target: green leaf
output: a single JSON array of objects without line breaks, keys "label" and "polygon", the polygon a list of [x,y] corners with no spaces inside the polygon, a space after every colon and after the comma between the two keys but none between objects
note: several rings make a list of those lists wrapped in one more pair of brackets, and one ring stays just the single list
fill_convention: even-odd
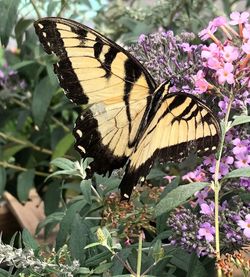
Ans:
[{"label": "green leaf", "polygon": [[58,167],[58,168],[66,170],[70,170],[75,169],[75,163],[72,161],[68,159],[64,158],[57,158],[53,160],[50,163],[54,166]]},{"label": "green leaf", "polygon": [[110,269],[113,264],[114,263],[106,263],[102,264],[98,266],[94,269],[94,273],[96,274],[100,274],[108,271],[108,269]]},{"label": "green leaf", "polygon": [[92,273],[92,272],[93,271],[88,268],[84,267],[80,267],[76,272],[76,274],[87,274],[88,275]]},{"label": "green leaf", "polygon": [[57,144],[53,152],[52,159],[63,156],[70,148],[74,142],[73,134],[69,133],[60,140]]},{"label": "green leaf", "polygon": [[89,227],[87,225],[82,219],[79,214],[76,214],[72,223],[71,233],[69,241],[70,252],[73,258],[79,260],[81,265],[84,263],[86,257],[84,252],[85,252],[84,248],[87,244],[88,230]]},{"label": "green leaf", "polygon": [[68,236],[72,228],[72,224],[77,213],[79,213],[82,209],[82,208],[86,206],[86,201],[82,200],[74,203],[69,207],[67,211],[60,224],[60,228],[56,239],[56,251],[62,247],[65,243]]},{"label": "green leaf", "polygon": [[46,76],[39,82],[34,91],[32,102],[32,113],[34,117],[35,124],[36,124],[40,127],[42,124],[44,120],[49,106],[51,101],[52,96],[55,90],[55,87],[51,85],[49,78]]},{"label": "green leaf", "polygon": [[155,213],[157,217],[172,210],[174,208],[182,204],[196,192],[209,185],[209,183],[203,182],[196,182],[185,185],[182,185],[171,191],[163,198],[160,201],[156,206],[155,209]]},{"label": "green leaf", "polygon": [[22,68],[35,63],[35,61],[33,60],[24,60],[26,61],[19,62],[15,64],[11,67],[13,70],[18,70]]},{"label": "green leaf", "polygon": [[39,224],[37,228],[36,233],[38,233],[42,230],[41,229],[52,223],[59,223],[64,218],[65,214],[64,212],[55,212],[51,214],[46,217],[45,220],[40,223]]},{"label": "green leaf", "polygon": [[204,277],[208,276],[204,267],[197,256],[196,253],[192,253],[190,259],[188,266],[188,271],[186,276],[189,277]]},{"label": "green leaf", "polygon": [[102,252],[94,256],[92,256],[85,261],[85,266],[95,266],[106,260],[108,260],[112,255],[109,250],[104,249]]},{"label": "green leaf", "polygon": [[246,167],[242,168],[236,169],[230,172],[222,178],[225,179],[231,178],[246,177],[250,177],[250,167]]},{"label": "green leaf", "polygon": [[15,24],[17,17],[17,12],[20,1],[21,0],[10,0],[6,1],[1,1],[0,16],[0,33],[1,43],[6,47],[8,43],[9,39],[10,36]]},{"label": "green leaf", "polygon": [[17,180],[17,193],[18,197],[21,202],[25,202],[28,198],[30,189],[33,187],[33,183],[35,175],[35,171],[34,169],[30,169],[26,171],[19,174]]},{"label": "green leaf", "polygon": [[8,160],[16,154],[16,153],[25,148],[28,147],[28,143],[27,145],[15,145],[11,144],[10,146],[8,145],[7,144],[4,148],[3,155],[3,160],[8,161],[10,161]]},{"label": "green leaf", "polygon": [[1,197],[5,189],[6,183],[6,172],[5,168],[1,167],[0,168],[0,197]]},{"label": "green leaf", "polygon": [[45,214],[47,215],[51,214],[56,211],[59,207],[61,198],[61,182],[58,180],[53,180],[50,184],[49,182],[48,188],[45,194],[44,200],[45,208]]},{"label": "green leaf", "polygon": [[240,116],[235,117],[234,121],[231,123],[230,128],[241,124],[249,123],[250,121],[250,116],[244,115]]},{"label": "green leaf", "polygon": [[20,18],[15,27],[15,31],[16,39],[19,49],[21,47],[24,33],[28,27],[32,24],[33,20],[29,19]]},{"label": "green leaf", "polygon": [[29,230],[24,229],[22,232],[22,236],[23,242],[26,248],[32,249],[34,250],[38,249],[39,246],[37,242],[33,237],[28,231]]},{"label": "green leaf", "polygon": [[80,184],[81,191],[87,203],[91,205],[92,204],[92,200],[91,185],[91,180],[82,180]]},{"label": "green leaf", "polygon": [[4,270],[0,268],[0,276],[3,277],[9,277],[10,275],[10,273],[9,272]]}]

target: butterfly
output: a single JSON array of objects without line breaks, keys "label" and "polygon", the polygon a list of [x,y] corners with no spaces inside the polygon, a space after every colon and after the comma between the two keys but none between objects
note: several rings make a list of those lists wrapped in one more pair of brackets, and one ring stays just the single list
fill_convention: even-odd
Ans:
[{"label": "butterfly", "polygon": [[219,123],[212,111],[199,99],[193,95],[180,92],[176,93],[169,93],[170,82],[167,81],[158,86],[152,77],[143,65],[127,51],[117,44],[94,30],[88,27],[71,20],[57,17],[49,17],[40,19],[34,23],[35,30],[44,49],[49,54],[57,55],[58,62],[54,64],[54,70],[67,97],[74,103],[83,108],[78,117],[73,132],[76,140],[75,147],[83,158],[92,157],[93,161],[89,165],[89,177],[95,173],[105,175],[126,165],[125,173],[119,186],[121,193],[121,200],[128,200],[135,186],[141,177],[148,174],[153,163],[156,158],[167,160],[180,160],[188,156],[191,150],[202,156],[215,151],[219,143],[221,131]]}]

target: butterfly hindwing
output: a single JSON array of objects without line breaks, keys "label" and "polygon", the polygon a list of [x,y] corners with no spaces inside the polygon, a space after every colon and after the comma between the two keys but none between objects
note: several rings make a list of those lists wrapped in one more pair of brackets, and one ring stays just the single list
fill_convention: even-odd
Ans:
[{"label": "butterfly hindwing", "polygon": [[200,100],[195,96],[182,93],[171,93],[165,96],[159,108],[155,113],[148,125],[142,137],[130,157],[130,161],[127,166],[125,174],[120,185],[121,193],[123,199],[127,199],[130,195],[133,188],[133,184],[137,183],[140,176],[146,176],[155,158],[159,158],[166,161],[174,160],[177,161],[187,157],[190,152],[195,150],[201,157],[215,151],[218,145],[220,137],[220,127],[218,122],[209,108]]},{"label": "butterfly hindwing", "polygon": [[53,66],[57,75],[61,86],[65,91],[66,95],[70,100],[78,105],[89,105],[88,111],[84,111],[78,118],[74,130],[76,141],[75,147],[80,152],[83,157],[93,157],[94,160],[91,166],[97,173],[105,173],[119,167],[123,166],[127,158],[132,152],[135,143],[142,125],[141,123],[148,113],[148,107],[151,100],[151,96],[155,89],[155,85],[154,81],[146,70],[137,60],[121,47],[90,28],[70,20],[59,18],[44,18],[35,22],[34,26],[37,34],[45,50],[49,54],[55,53],[59,61]]}]

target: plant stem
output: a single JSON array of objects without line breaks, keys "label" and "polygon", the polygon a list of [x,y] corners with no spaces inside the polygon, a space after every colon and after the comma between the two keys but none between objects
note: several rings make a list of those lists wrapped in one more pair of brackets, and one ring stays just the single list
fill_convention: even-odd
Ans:
[{"label": "plant stem", "polygon": [[[220,163],[222,155],[225,138],[225,135],[228,129],[228,125],[229,115],[231,110],[231,106],[233,101],[233,97],[230,97],[230,98],[224,121],[224,127],[222,131],[221,140],[218,155],[216,162],[214,178],[214,197],[215,209],[214,213],[215,219],[215,237],[216,255],[216,259],[218,263],[221,257],[220,250],[220,243],[219,222],[219,194],[221,187],[221,185],[219,181],[219,177]],[[219,277],[223,276],[220,268],[218,268],[217,271],[217,276]]]},{"label": "plant stem", "polygon": [[[23,171],[24,172],[28,170],[29,169],[18,166],[14,165],[4,161],[0,161],[0,166],[4,167],[5,168],[11,168],[19,171]],[[49,175],[49,174],[42,172],[39,171],[35,171],[35,174],[41,176],[48,177]]]},{"label": "plant stem", "polygon": [[137,273],[136,271],[137,275],[135,276],[140,277],[141,275],[141,270],[142,254],[142,232],[140,232],[139,237],[138,249],[137,264]]}]

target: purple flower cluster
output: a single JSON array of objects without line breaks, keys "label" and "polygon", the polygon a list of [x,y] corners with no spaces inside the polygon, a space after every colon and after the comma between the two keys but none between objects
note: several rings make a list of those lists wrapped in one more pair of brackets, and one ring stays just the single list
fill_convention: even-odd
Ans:
[{"label": "purple flower cluster", "polygon": [[176,37],[172,31],[164,32],[166,31],[160,31],[158,32],[147,36],[142,34],[139,38],[138,43],[130,48],[130,52],[144,65],[159,85],[160,84],[169,79],[173,80],[174,86],[170,88],[172,92],[179,91],[191,92],[195,89],[193,76],[198,70],[202,68],[201,49],[201,45],[190,45],[190,43],[195,37],[195,35],[191,33],[183,33]]},{"label": "purple flower cluster", "polygon": [[[206,198],[208,194],[207,190],[197,193],[197,201],[191,206],[194,208],[184,208],[178,209],[171,214],[167,222],[173,232],[170,238],[172,244],[181,246],[189,252],[196,252],[198,256],[214,256],[215,252],[215,239],[214,216],[214,202],[209,199],[204,200],[204,193]],[[250,205],[245,205],[238,196],[234,196],[229,202],[225,201],[222,204],[219,209],[221,246],[224,252],[229,252],[237,247],[241,247],[250,242]],[[198,207],[199,212],[195,213]]]}]

